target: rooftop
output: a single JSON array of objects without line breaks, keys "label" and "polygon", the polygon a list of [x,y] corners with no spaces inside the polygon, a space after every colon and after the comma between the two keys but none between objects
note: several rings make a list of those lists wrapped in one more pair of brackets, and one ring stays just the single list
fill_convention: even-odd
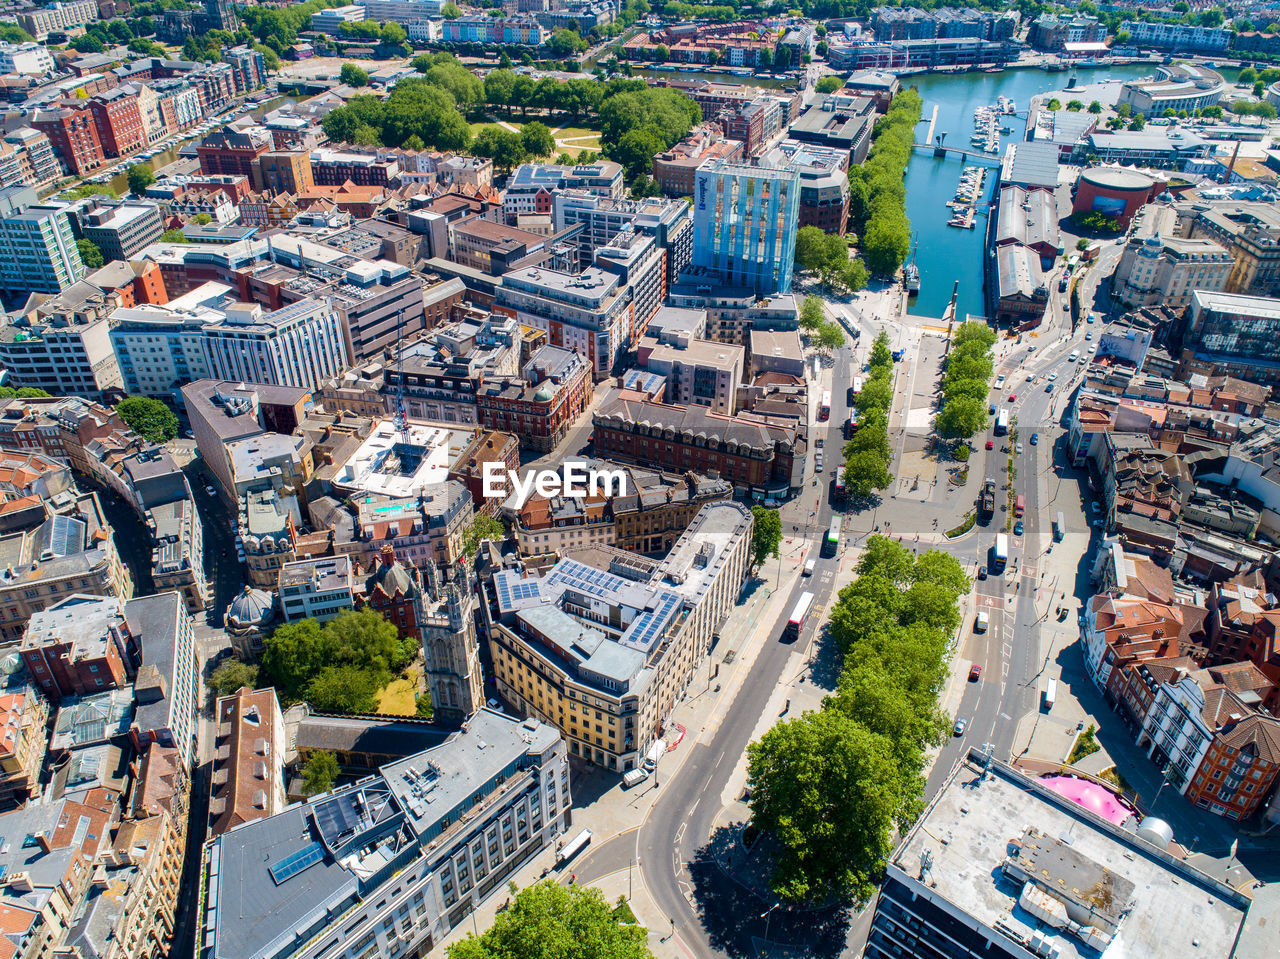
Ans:
[{"label": "rooftop", "polygon": [[428,488],[445,483],[451,465],[464,449],[471,436],[471,431],[418,421],[411,421],[401,430],[391,418],[379,421],[359,448],[334,475],[333,485],[343,490],[399,498],[416,496]]},{"label": "rooftop", "polygon": [[[1249,899],[1001,763],[993,761],[985,773],[976,749],[957,767],[889,861],[909,883],[922,876],[929,893],[947,901],[989,928],[1026,944],[1038,933],[1048,939],[1062,959],[1091,959],[1101,953],[1117,956],[1231,957]],[[1042,922],[1032,910],[1054,918]]]}]

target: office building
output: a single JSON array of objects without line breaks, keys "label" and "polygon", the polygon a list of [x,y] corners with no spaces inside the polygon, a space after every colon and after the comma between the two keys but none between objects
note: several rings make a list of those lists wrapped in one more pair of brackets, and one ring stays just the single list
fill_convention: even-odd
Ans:
[{"label": "office building", "polygon": [[135,259],[149,245],[159,239],[164,229],[159,207],[153,203],[139,203],[108,200],[98,200],[88,207],[74,212],[82,236],[95,244],[102,252],[104,261]]},{"label": "office building", "polygon": [[307,298],[273,312],[266,312],[256,304],[233,304],[226,310],[224,320],[204,327],[206,356],[211,378],[296,387],[312,390],[322,382],[338,375],[351,361],[341,320],[329,303]]},{"label": "office building", "polygon": [[99,168],[105,163],[106,155],[93,116],[85,102],[81,101],[71,102],[63,101],[62,105],[51,109],[36,109],[32,116],[31,125],[47,136],[66,175],[82,176]]},{"label": "office building", "polygon": [[1117,30],[1129,33],[1129,44],[1170,50],[1182,54],[1200,53],[1209,54],[1219,54],[1227,51],[1233,32],[1225,27],[1215,28],[1178,23],[1135,21],[1123,21]]},{"label": "office building", "polygon": [[1176,235],[1189,238],[1203,238],[1215,241],[1232,255],[1234,264],[1225,288],[1225,292],[1267,297],[1280,295],[1280,213],[1274,203],[1262,201],[1198,200],[1193,202],[1181,201],[1174,205],[1177,215]]},{"label": "office building", "polygon": [[85,271],[76,244],[71,224],[62,207],[54,204],[40,205],[32,188],[24,186],[0,189],[0,288],[16,298],[32,292],[59,294],[82,277]]},{"label": "office building", "polygon": [[715,412],[731,416],[736,412],[738,387],[743,382],[745,350],[742,346],[716,342],[684,335],[642,337],[637,348],[637,366],[666,377],[665,397],[667,403],[704,406]]},{"label": "office building", "polygon": [[563,744],[555,730],[535,720],[519,721],[483,708],[457,733],[441,744],[383,766],[372,776],[215,837],[205,848],[199,914],[205,917],[195,951],[199,959],[356,959],[426,954],[534,855],[554,843],[568,828],[570,804],[568,768]]},{"label": "office building", "polygon": [[[1122,86],[1118,104],[1127,104],[1135,114],[1140,113],[1147,117],[1161,116],[1166,109],[1191,111],[1217,105],[1227,92],[1227,86],[1222,75],[1207,67],[1181,63],[1157,68],[1156,79],[1138,79],[1125,82]],[[1152,24],[1148,26],[1167,26]]]},{"label": "office building", "polygon": [[123,380],[109,337],[111,307],[116,301],[114,297],[104,297],[80,309],[80,304],[65,311],[41,312],[54,301],[49,301],[25,314],[12,316],[8,324],[0,328],[0,363],[9,371],[12,385],[42,389],[54,395],[101,397],[109,390],[121,387]]},{"label": "office building", "polygon": [[[1135,835],[1054,790],[1050,781],[1032,779],[972,749],[957,765],[888,861],[865,953],[868,959],[895,959],[900,956],[997,957],[1055,956],[1070,959],[1101,955],[1154,956],[1193,955],[1225,959],[1237,954],[1250,901],[1247,895],[1211,878],[1166,850],[1171,837],[1167,824],[1149,820]],[[1260,927],[1252,935],[1273,935]]]},{"label": "office building", "polygon": [[256,129],[243,132],[226,127],[206,135],[197,146],[197,151],[201,172],[207,174],[232,174],[248,177],[252,182],[259,158],[273,148],[271,138],[264,130]]},{"label": "office building", "polygon": [[653,161],[652,175],[665,195],[673,197],[692,196],[696,171],[703,162],[713,159],[740,160],[745,144],[740,140],[725,139],[717,126],[700,126],[667,151],[656,154]]},{"label": "office building", "polygon": [[39,77],[54,71],[54,61],[46,48],[38,43],[27,42],[25,43],[0,43],[0,74],[15,74]]},{"label": "office building", "polygon": [[744,286],[762,295],[790,291],[800,196],[800,172],[794,167],[753,166],[717,160],[704,164],[697,172],[693,205],[694,233],[694,265],[718,276],[724,286]]},{"label": "office building", "polygon": [[768,157],[771,161],[796,167],[800,173],[800,195],[797,227],[814,226],[829,234],[844,235],[847,229],[850,195],[847,173],[850,157],[849,151],[841,147],[826,147],[787,138]]},{"label": "office building", "polygon": [[256,171],[253,181],[253,189],[258,192],[299,194],[307,192],[315,185],[310,155],[304,150],[266,152],[258,157]]},{"label": "office building", "polygon": [[634,334],[633,309],[628,288],[618,275],[593,266],[576,274],[540,267],[516,269],[502,276],[493,307],[494,313],[512,317],[521,324],[547,332],[550,345],[576,350],[589,360],[596,381],[609,375],[631,344]]},{"label": "office building", "polygon": [[499,691],[512,705],[557,727],[568,742],[570,755],[621,774],[640,765],[656,739],[662,735],[670,712],[708,652],[720,623],[732,608],[747,571],[752,524],[750,511],[734,501],[704,505],[662,564],[600,545],[576,558],[563,558],[544,575],[505,569],[494,574],[485,608],[488,637]]},{"label": "office building", "polygon": [[520,449],[551,452],[585,410],[593,395],[590,363],[577,351],[545,345],[535,353],[517,377],[494,377],[483,381],[475,396],[478,420],[487,428],[513,434],[518,438]]},{"label": "office building", "polygon": [[513,226],[521,214],[547,214],[551,212],[553,195],[559,190],[583,190],[600,196],[622,198],[625,194],[622,165],[608,161],[600,161],[592,164],[569,166],[539,163],[525,163],[516,168],[510,176],[503,194],[502,213],[505,222]]},{"label": "office building", "polygon": [[347,555],[295,561],[283,564],[279,570],[278,592],[282,612],[286,622],[307,618],[326,621],[335,617],[344,610],[354,609],[355,584],[351,560]]},{"label": "office building", "polygon": [[1130,233],[1115,272],[1112,285],[1113,294],[1118,301],[1132,308],[1162,305],[1179,312],[1189,306],[1193,290],[1219,292],[1224,290],[1234,262],[1230,254],[1217,243],[1206,239],[1191,240],[1144,233],[1140,224]]},{"label": "office building", "polygon": [[1186,327],[1182,340],[1183,362],[1211,368],[1219,375],[1228,375],[1251,381],[1274,385],[1280,382],[1280,299],[1193,290],[1186,318]]}]

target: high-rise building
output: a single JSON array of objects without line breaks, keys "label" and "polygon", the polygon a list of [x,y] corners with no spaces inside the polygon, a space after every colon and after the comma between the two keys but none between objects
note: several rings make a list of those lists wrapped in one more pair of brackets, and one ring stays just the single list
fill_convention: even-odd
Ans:
[{"label": "high-rise building", "polygon": [[697,170],[694,198],[694,264],[719,277],[724,286],[747,287],[759,295],[790,291],[802,178],[795,166],[764,166],[712,159]]},{"label": "high-rise building", "polygon": [[60,206],[39,205],[33,188],[22,186],[0,190],[0,288],[14,295],[24,295],[31,292],[58,293],[75,283],[85,272],[69,219]]},{"label": "high-rise building", "polygon": [[204,29],[219,29],[234,33],[238,30],[240,22],[235,10],[235,3],[231,0],[203,0],[205,25]]}]

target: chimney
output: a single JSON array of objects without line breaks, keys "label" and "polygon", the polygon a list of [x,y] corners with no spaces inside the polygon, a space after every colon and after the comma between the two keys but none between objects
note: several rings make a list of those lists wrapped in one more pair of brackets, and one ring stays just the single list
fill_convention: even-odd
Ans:
[{"label": "chimney", "polygon": [[52,851],[52,847],[47,833],[43,830],[35,833],[33,838],[35,839],[43,852],[48,853]]}]

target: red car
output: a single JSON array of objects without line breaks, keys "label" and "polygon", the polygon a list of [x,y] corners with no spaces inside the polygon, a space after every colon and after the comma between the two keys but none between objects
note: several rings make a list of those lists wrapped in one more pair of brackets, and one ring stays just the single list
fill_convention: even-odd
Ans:
[{"label": "red car", "polygon": [[981,665],[977,664],[973,664],[970,669],[968,678],[971,682],[980,680],[982,669]]},{"label": "red car", "polygon": [[985,449],[989,451],[994,449],[994,444],[992,440],[987,440]]},{"label": "red car", "polygon": [[1009,396],[1009,402],[1012,403],[1016,401],[1017,397],[1017,393],[1011,393]]}]

